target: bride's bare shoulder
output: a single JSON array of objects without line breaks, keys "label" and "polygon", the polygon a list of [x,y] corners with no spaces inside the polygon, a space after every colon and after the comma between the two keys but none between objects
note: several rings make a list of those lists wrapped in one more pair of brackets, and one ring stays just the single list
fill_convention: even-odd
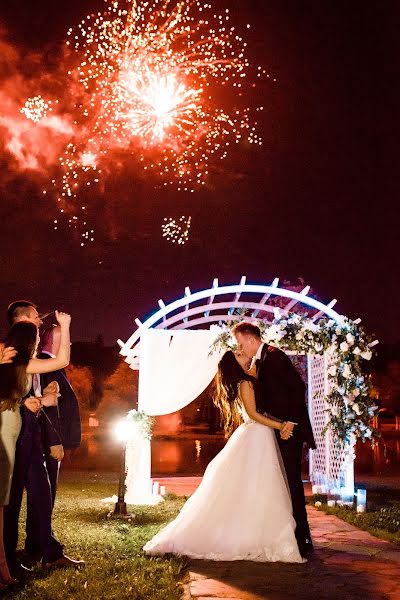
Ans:
[{"label": "bride's bare shoulder", "polygon": [[249,380],[242,380],[239,386],[241,391],[244,391],[253,390],[253,383]]}]

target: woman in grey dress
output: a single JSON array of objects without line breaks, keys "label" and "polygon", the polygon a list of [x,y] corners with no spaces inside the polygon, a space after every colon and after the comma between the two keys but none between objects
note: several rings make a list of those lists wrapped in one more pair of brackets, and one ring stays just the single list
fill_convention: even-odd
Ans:
[{"label": "woman in grey dress", "polygon": [[[60,350],[55,358],[41,360],[34,357],[38,340],[38,331],[36,325],[30,322],[17,322],[10,329],[5,342],[5,347],[9,346],[14,347],[17,353],[10,364],[1,364],[0,369],[0,590],[15,582],[10,574],[6,560],[3,541],[3,520],[4,506],[8,505],[15,457],[15,449],[21,426],[21,419],[19,407],[22,402],[30,410],[37,412],[41,406],[41,398],[31,398],[23,400],[32,387],[32,373],[47,373],[67,366],[69,362],[70,350],[70,338],[69,334],[70,316],[56,311],[56,316],[61,328],[61,337]],[[54,398],[49,401],[54,403]]]}]

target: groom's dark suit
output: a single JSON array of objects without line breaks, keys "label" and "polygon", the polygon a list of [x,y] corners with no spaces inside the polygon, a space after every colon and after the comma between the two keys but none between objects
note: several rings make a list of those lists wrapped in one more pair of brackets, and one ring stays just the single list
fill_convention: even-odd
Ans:
[{"label": "groom's dark suit", "polygon": [[[49,450],[51,446],[61,444],[65,450],[75,449],[79,447],[81,443],[81,425],[79,405],[77,398],[64,369],[60,369],[49,373],[42,374],[40,378],[42,390],[52,381],[56,381],[59,385],[60,395],[57,407],[48,407],[43,410],[42,428],[43,436],[43,445],[46,455],[46,464],[48,470],[54,504],[57,486],[59,466],[58,461],[51,457]],[[41,352],[37,357],[41,359],[48,359],[52,356],[46,352]]]},{"label": "groom's dark suit", "polygon": [[293,436],[287,440],[282,440],[277,431],[277,438],[285,468],[293,506],[293,515],[296,522],[296,537],[301,553],[305,552],[308,547],[312,548],[311,540],[305,505],[304,490],[301,475],[302,446],[305,441],[310,448],[316,448],[305,400],[305,384],[285,353],[277,348],[264,344],[260,361],[257,361],[257,410],[262,413],[266,413],[283,421],[290,421],[298,424],[294,427]]},{"label": "groom's dark suit", "polygon": [[[50,455],[50,447],[61,444],[65,450],[79,448],[81,441],[81,424],[78,400],[63,369],[40,375],[41,389],[43,389],[54,380],[59,384],[60,395],[57,406],[43,408],[39,419],[41,428],[42,444],[51,492],[52,507],[53,509],[57,490],[60,463]],[[40,542],[35,514],[28,501],[27,505],[26,536],[25,550],[33,556],[41,554]],[[41,352],[37,357],[41,359],[48,359],[52,356],[46,352]],[[51,511],[49,516],[51,524]]]}]

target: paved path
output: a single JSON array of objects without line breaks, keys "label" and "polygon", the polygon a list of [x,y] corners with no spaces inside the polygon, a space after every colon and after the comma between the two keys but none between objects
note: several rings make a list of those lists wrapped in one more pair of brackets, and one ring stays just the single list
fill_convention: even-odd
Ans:
[{"label": "paved path", "polygon": [[351,600],[400,600],[400,547],[378,539],[337,518],[318,511],[313,507],[307,507],[309,519],[316,550],[312,558],[304,565],[297,564],[236,562],[191,561],[185,587],[185,600]]},{"label": "paved path", "polygon": [[157,477],[153,477],[153,482],[157,481],[161,485],[166,487],[166,491],[174,493],[179,496],[189,496],[194,493],[194,492],[200,484],[202,478],[201,476],[195,477]]}]

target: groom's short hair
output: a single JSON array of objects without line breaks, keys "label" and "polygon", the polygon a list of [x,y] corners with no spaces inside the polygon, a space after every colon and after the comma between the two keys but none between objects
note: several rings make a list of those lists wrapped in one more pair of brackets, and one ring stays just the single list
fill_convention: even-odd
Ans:
[{"label": "groom's short hair", "polygon": [[237,323],[233,328],[232,331],[234,335],[237,333],[244,335],[250,335],[258,339],[261,339],[261,332],[258,326],[248,322],[239,322],[241,323]]},{"label": "groom's short hair", "polygon": [[10,325],[11,325],[18,319],[22,316],[28,315],[31,308],[37,309],[37,306],[33,302],[26,300],[18,300],[12,302],[7,309],[7,319]]}]

